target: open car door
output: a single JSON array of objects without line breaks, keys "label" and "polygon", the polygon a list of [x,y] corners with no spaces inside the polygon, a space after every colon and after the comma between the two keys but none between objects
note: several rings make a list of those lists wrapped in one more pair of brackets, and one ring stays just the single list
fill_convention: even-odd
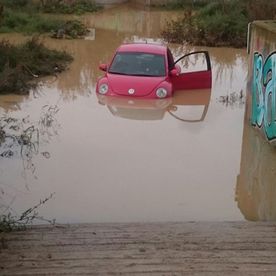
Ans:
[{"label": "open car door", "polygon": [[[210,89],[212,85],[212,79],[211,64],[209,54],[207,51],[197,51],[186,54],[174,62],[174,66],[179,68],[179,72],[181,67],[178,63],[180,63],[187,67],[187,72],[184,72],[177,75],[172,76],[172,80],[174,91],[178,90],[205,89]],[[191,69],[187,66],[190,62],[192,64]],[[196,64],[200,64],[200,69],[197,68]],[[203,55],[203,60],[201,59]]]}]

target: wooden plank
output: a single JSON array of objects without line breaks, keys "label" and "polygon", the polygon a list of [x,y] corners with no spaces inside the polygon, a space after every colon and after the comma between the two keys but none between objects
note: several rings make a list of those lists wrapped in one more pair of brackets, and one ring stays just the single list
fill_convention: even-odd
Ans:
[{"label": "wooden plank", "polygon": [[255,223],[245,222],[188,222],[184,223],[163,223],[101,224],[59,225],[54,227],[48,226],[36,226],[21,232],[2,233],[0,247],[0,275],[140,275],[248,275],[276,275],[276,223],[262,222]]}]

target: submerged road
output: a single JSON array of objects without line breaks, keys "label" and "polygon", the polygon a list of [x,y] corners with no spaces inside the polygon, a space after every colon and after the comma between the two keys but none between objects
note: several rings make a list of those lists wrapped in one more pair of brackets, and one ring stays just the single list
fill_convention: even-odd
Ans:
[{"label": "submerged road", "polygon": [[129,275],[253,275],[276,275],[276,223],[256,222],[183,222],[185,223],[109,224],[92,224],[45,226],[36,226],[20,232],[2,233],[0,247],[0,275]]}]

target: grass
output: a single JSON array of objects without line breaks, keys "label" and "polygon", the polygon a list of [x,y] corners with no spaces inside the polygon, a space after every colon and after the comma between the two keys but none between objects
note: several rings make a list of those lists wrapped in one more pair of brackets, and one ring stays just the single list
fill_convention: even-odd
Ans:
[{"label": "grass", "polygon": [[72,21],[67,21],[60,19],[47,18],[47,17],[41,13],[74,13],[81,14],[85,12],[95,12],[101,8],[92,1],[84,0],[80,0],[70,1],[49,0],[39,1],[15,0],[0,0],[0,33],[4,33],[17,32],[29,34],[38,33],[56,33],[66,28],[66,38],[76,38],[82,36],[86,33],[86,28],[81,22],[76,20]]},{"label": "grass", "polygon": [[0,3],[1,4],[7,7],[18,8],[26,7],[31,1],[25,0],[1,0]]},{"label": "grass", "polygon": [[175,43],[182,43],[186,42],[194,45],[215,46],[224,46],[245,47],[246,45],[247,26],[250,21],[260,19],[274,19],[276,15],[276,3],[263,0],[259,0],[255,1],[251,0],[244,0],[240,1],[236,0],[218,0],[214,1],[201,1],[205,4],[197,9],[191,9],[191,5],[183,5],[177,7],[184,9],[183,17],[175,21],[169,21],[162,35],[167,41]]},{"label": "grass", "polygon": [[175,10],[191,8],[196,9],[206,5],[209,1],[210,0],[196,0],[198,1],[190,0],[176,0],[172,1],[167,2],[169,3],[163,4],[152,4],[151,6],[153,7],[160,8],[168,10]]},{"label": "grass", "polygon": [[80,38],[86,35],[88,31],[84,24],[77,20],[71,20],[67,21],[57,29],[53,30],[51,33],[51,37],[56,38],[67,38],[69,39]]},{"label": "grass", "polygon": [[0,0],[0,5],[2,5],[6,8],[9,8],[13,10],[20,10],[28,13],[33,12],[53,13],[66,14],[82,14],[86,12],[95,12],[103,8],[101,5],[95,3],[95,1],[89,0],[62,0],[64,1],[56,0],[42,0],[38,1],[28,0]]},{"label": "grass", "polygon": [[[76,38],[83,37],[87,33],[87,29],[84,24],[77,20],[70,20],[66,21],[57,19],[53,19],[49,20],[48,18],[40,16],[39,14],[28,14],[24,12],[7,9],[4,12],[4,16],[1,23],[0,28],[0,33],[6,33],[15,32],[28,34],[39,33],[51,33],[51,36],[55,38]],[[62,33],[63,35],[59,37],[58,33]]]},{"label": "grass", "polygon": [[3,17],[0,24],[0,32],[3,33],[15,32],[31,34],[34,33],[45,33],[50,32],[59,28],[65,23],[64,20],[52,19],[50,20],[35,13],[28,14],[28,13],[21,11],[9,9],[5,9],[3,13]]},{"label": "grass", "polygon": [[101,9],[102,7],[94,2],[95,1],[88,0],[84,0],[66,1],[50,0],[46,0],[42,6],[41,5],[41,9],[43,12],[50,13],[73,14],[82,14],[86,12],[95,12]]},{"label": "grass", "polygon": [[68,53],[47,49],[39,39],[38,37],[33,37],[32,39],[21,45],[17,46],[12,46],[9,42],[5,41],[0,42],[0,94],[9,93],[26,94],[32,86],[36,84],[29,82],[40,76],[52,75],[57,73],[66,69],[68,63],[72,61],[72,57]]},{"label": "grass", "polygon": [[95,12],[102,9],[102,6],[90,0],[73,0],[69,1],[51,0],[42,0],[38,1],[26,0],[0,0],[0,5],[10,9],[19,11],[20,10],[29,13],[39,12],[46,13],[72,14],[82,14],[86,12]]},{"label": "grass", "polygon": [[[34,206],[26,210],[20,215],[19,216],[15,214],[11,211],[7,212],[7,214],[4,213],[0,214],[0,234],[1,232],[5,232],[18,231],[25,230],[27,226],[31,225],[36,221],[45,221],[49,223],[54,225],[55,224],[55,220],[49,220],[39,216],[38,209],[40,207],[53,197],[54,194],[51,194],[51,195],[43,200],[40,200],[40,202]],[[10,207],[6,207],[7,211]]]},{"label": "grass", "polygon": [[61,38],[54,34],[58,33],[63,32],[65,38],[76,38],[84,36],[87,32],[87,28],[80,21],[76,20],[71,20],[67,21],[58,19],[53,19],[49,20],[48,18],[42,16],[38,13],[33,13],[29,14],[18,10],[5,9],[4,11],[2,20],[0,26],[0,33],[6,33],[15,32],[28,34],[39,33],[51,33],[52,37]]}]

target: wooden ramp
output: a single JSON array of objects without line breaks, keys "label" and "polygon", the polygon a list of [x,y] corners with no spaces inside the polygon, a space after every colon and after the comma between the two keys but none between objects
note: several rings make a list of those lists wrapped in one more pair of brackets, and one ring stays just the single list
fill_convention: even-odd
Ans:
[{"label": "wooden ramp", "polygon": [[181,223],[124,224],[93,224],[50,226],[38,226],[26,231],[1,234],[0,253],[0,275],[10,276],[21,275],[151,275],[213,275],[276,275],[276,223],[222,222],[215,223],[203,222]]}]

